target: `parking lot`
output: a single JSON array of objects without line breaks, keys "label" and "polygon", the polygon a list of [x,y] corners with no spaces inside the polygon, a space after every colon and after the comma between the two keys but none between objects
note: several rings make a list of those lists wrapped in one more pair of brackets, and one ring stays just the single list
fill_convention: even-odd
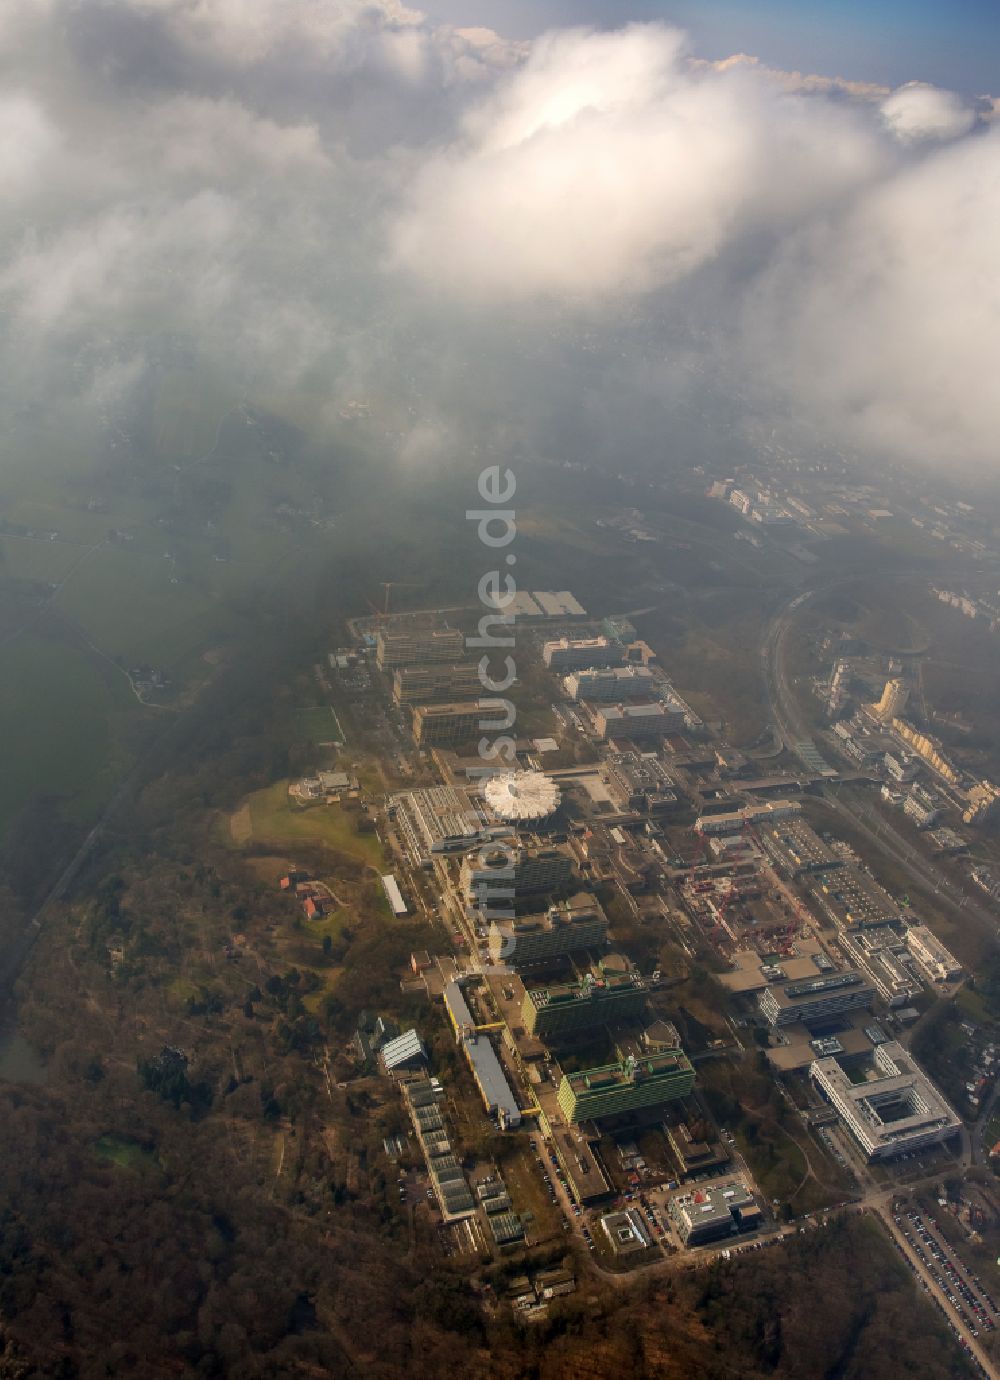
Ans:
[{"label": "parking lot", "polygon": [[933,1217],[924,1218],[915,1208],[902,1215],[894,1215],[894,1223],[902,1229],[903,1236],[962,1322],[968,1326],[974,1337],[978,1337],[981,1331],[995,1332],[998,1309],[995,1300],[983,1287],[978,1276],[971,1274],[952,1247],[947,1245],[936,1233],[937,1223]]},{"label": "parking lot", "polygon": [[996,1330],[997,1307],[995,1298],[982,1286],[979,1277],[969,1271],[951,1246],[946,1246],[938,1232],[936,1220],[931,1216],[924,1216],[915,1208],[897,1209],[893,1211],[882,1210],[896,1246],[925,1293],[934,1301],[965,1352],[981,1374],[995,1378],[1000,1374],[984,1348],[984,1340]]}]

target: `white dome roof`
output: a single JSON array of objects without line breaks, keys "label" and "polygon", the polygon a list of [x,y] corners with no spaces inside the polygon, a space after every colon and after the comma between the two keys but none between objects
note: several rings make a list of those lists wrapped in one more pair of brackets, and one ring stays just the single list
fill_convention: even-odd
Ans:
[{"label": "white dome roof", "polygon": [[498,774],[486,782],[484,793],[487,802],[491,809],[498,817],[508,820],[538,820],[553,813],[560,805],[561,795],[559,787],[550,777],[539,771],[515,771]]}]

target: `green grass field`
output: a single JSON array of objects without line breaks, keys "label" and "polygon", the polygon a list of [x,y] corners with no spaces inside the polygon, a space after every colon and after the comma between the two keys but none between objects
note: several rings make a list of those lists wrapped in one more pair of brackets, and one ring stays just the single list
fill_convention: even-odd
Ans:
[{"label": "green grass field", "polygon": [[326,706],[316,706],[296,710],[296,734],[302,740],[318,746],[333,743],[342,744],[346,741],[342,728],[332,707]]},{"label": "green grass field", "polygon": [[287,781],[281,781],[251,795],[246,803],[249,807],[253,842],[277,845],[282,847],[303,844],[325,846],[357,858],[376,870],[384,871],[384,854],[376,835],[358,833],[355,826],[356,816],[337,805],[302,805],[292,801],[287,792]]},{"label": "green grass field", "polygon": [[152,1151],[145,1148],[132,1139],[112,1133],[101,1136],[92,1147],[98,1156],[121,1168],[141,1173],[146,1173],[157,1168],[156,1161]]}]

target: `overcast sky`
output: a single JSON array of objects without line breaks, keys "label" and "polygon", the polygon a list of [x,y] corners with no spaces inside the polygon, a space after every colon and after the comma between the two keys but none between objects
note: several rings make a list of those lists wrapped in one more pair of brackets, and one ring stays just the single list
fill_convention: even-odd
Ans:
[{"label": "overcast sky", "polygon": [[[407,417],[397,445],[408,463],[480,448],[575,459],[581,446],[611,465],[645,454],[684,417],[711,414],[722,396],[870,454],[935,465],[996,466],[999,419],[1000,294],[995,255],[1000,212],[1000,120],[974,73],[996,21],[951,32],[932,73],[918,2],[879,49],[865,38],[895,7],[842,3],[674,7],[693,29],[658,20],[614,28],[630,5],[593,5],[599,28],[559,27],[570,6],[476,0],[441,0],[430,17],[395,0],[5,0],[0,10],[0,304],[0,387],[11,410],[37,403],[104,410],[139,386],[169,338],[253,397],[307,389],[328,399],[331,424],[346,397],[394,397]],[[956,61],[966,76],[945,82]]]}]

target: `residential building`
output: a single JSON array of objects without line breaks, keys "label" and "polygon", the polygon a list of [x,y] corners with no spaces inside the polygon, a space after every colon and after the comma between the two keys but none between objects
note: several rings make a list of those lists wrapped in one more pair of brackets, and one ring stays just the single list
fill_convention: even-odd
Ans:
[{"label": "residential building", "polygon": [[914,785],[903,802],[903,811],[915,824],[920,829],[928,828],[938,822],[942,813],[940,805],[931,793],[918,785]]},{"label": "residential building", "polygon": [[883,756],[883,763],[887,772],[892,779],[901,784],[907,784],[915,780],[921,769],[921,764],[919,759],[916,755],[900,750],[892,752],[886,752]]},{"label": "residential building", "polygon": [[945,755],[939,740],[920,730],[901,718],[892,718],[892,729],[920,758],[930,766],[946,781],[952,785],[957,785],[960,779],[958,771]]},{"label": "residential building", "polygon": [[983,780],[971,788],[967,797],[967,807],[963,813],[963,822],[972,825],[986,824],[995,819],[1000,813],[1000,788],[988,781]]},{"label": "residential building", "polygon": [[890,723],[903,713],[909,698],[909,688],[901,678],[895,678],[887,681],[879,701],[872,706],[872,712],[875,718],[884,723]]},{"label": "residential building", "polygon": [[653,1106],[660,1106],[686,1096],[694,1085],[694,1069],[681,1049],[639,1056],[631,1055],[614,1064],[564,1075],[558,1088],[557,1101],[568,1123],[572,1124],[609,1117]]},{"label": "residential building", "polygon": [[817,1059],[810,1067],[810,1074],[815,1085],[836,1111],[841,1121],[856,1140],[869,1161],[884,1160],[940,1143],[961,1132],[961,1122],[939,1091],[908,1052],[897,1041],[886,1041],[873,1050],[871,1077],[855,1083],[835,1057]]}]

